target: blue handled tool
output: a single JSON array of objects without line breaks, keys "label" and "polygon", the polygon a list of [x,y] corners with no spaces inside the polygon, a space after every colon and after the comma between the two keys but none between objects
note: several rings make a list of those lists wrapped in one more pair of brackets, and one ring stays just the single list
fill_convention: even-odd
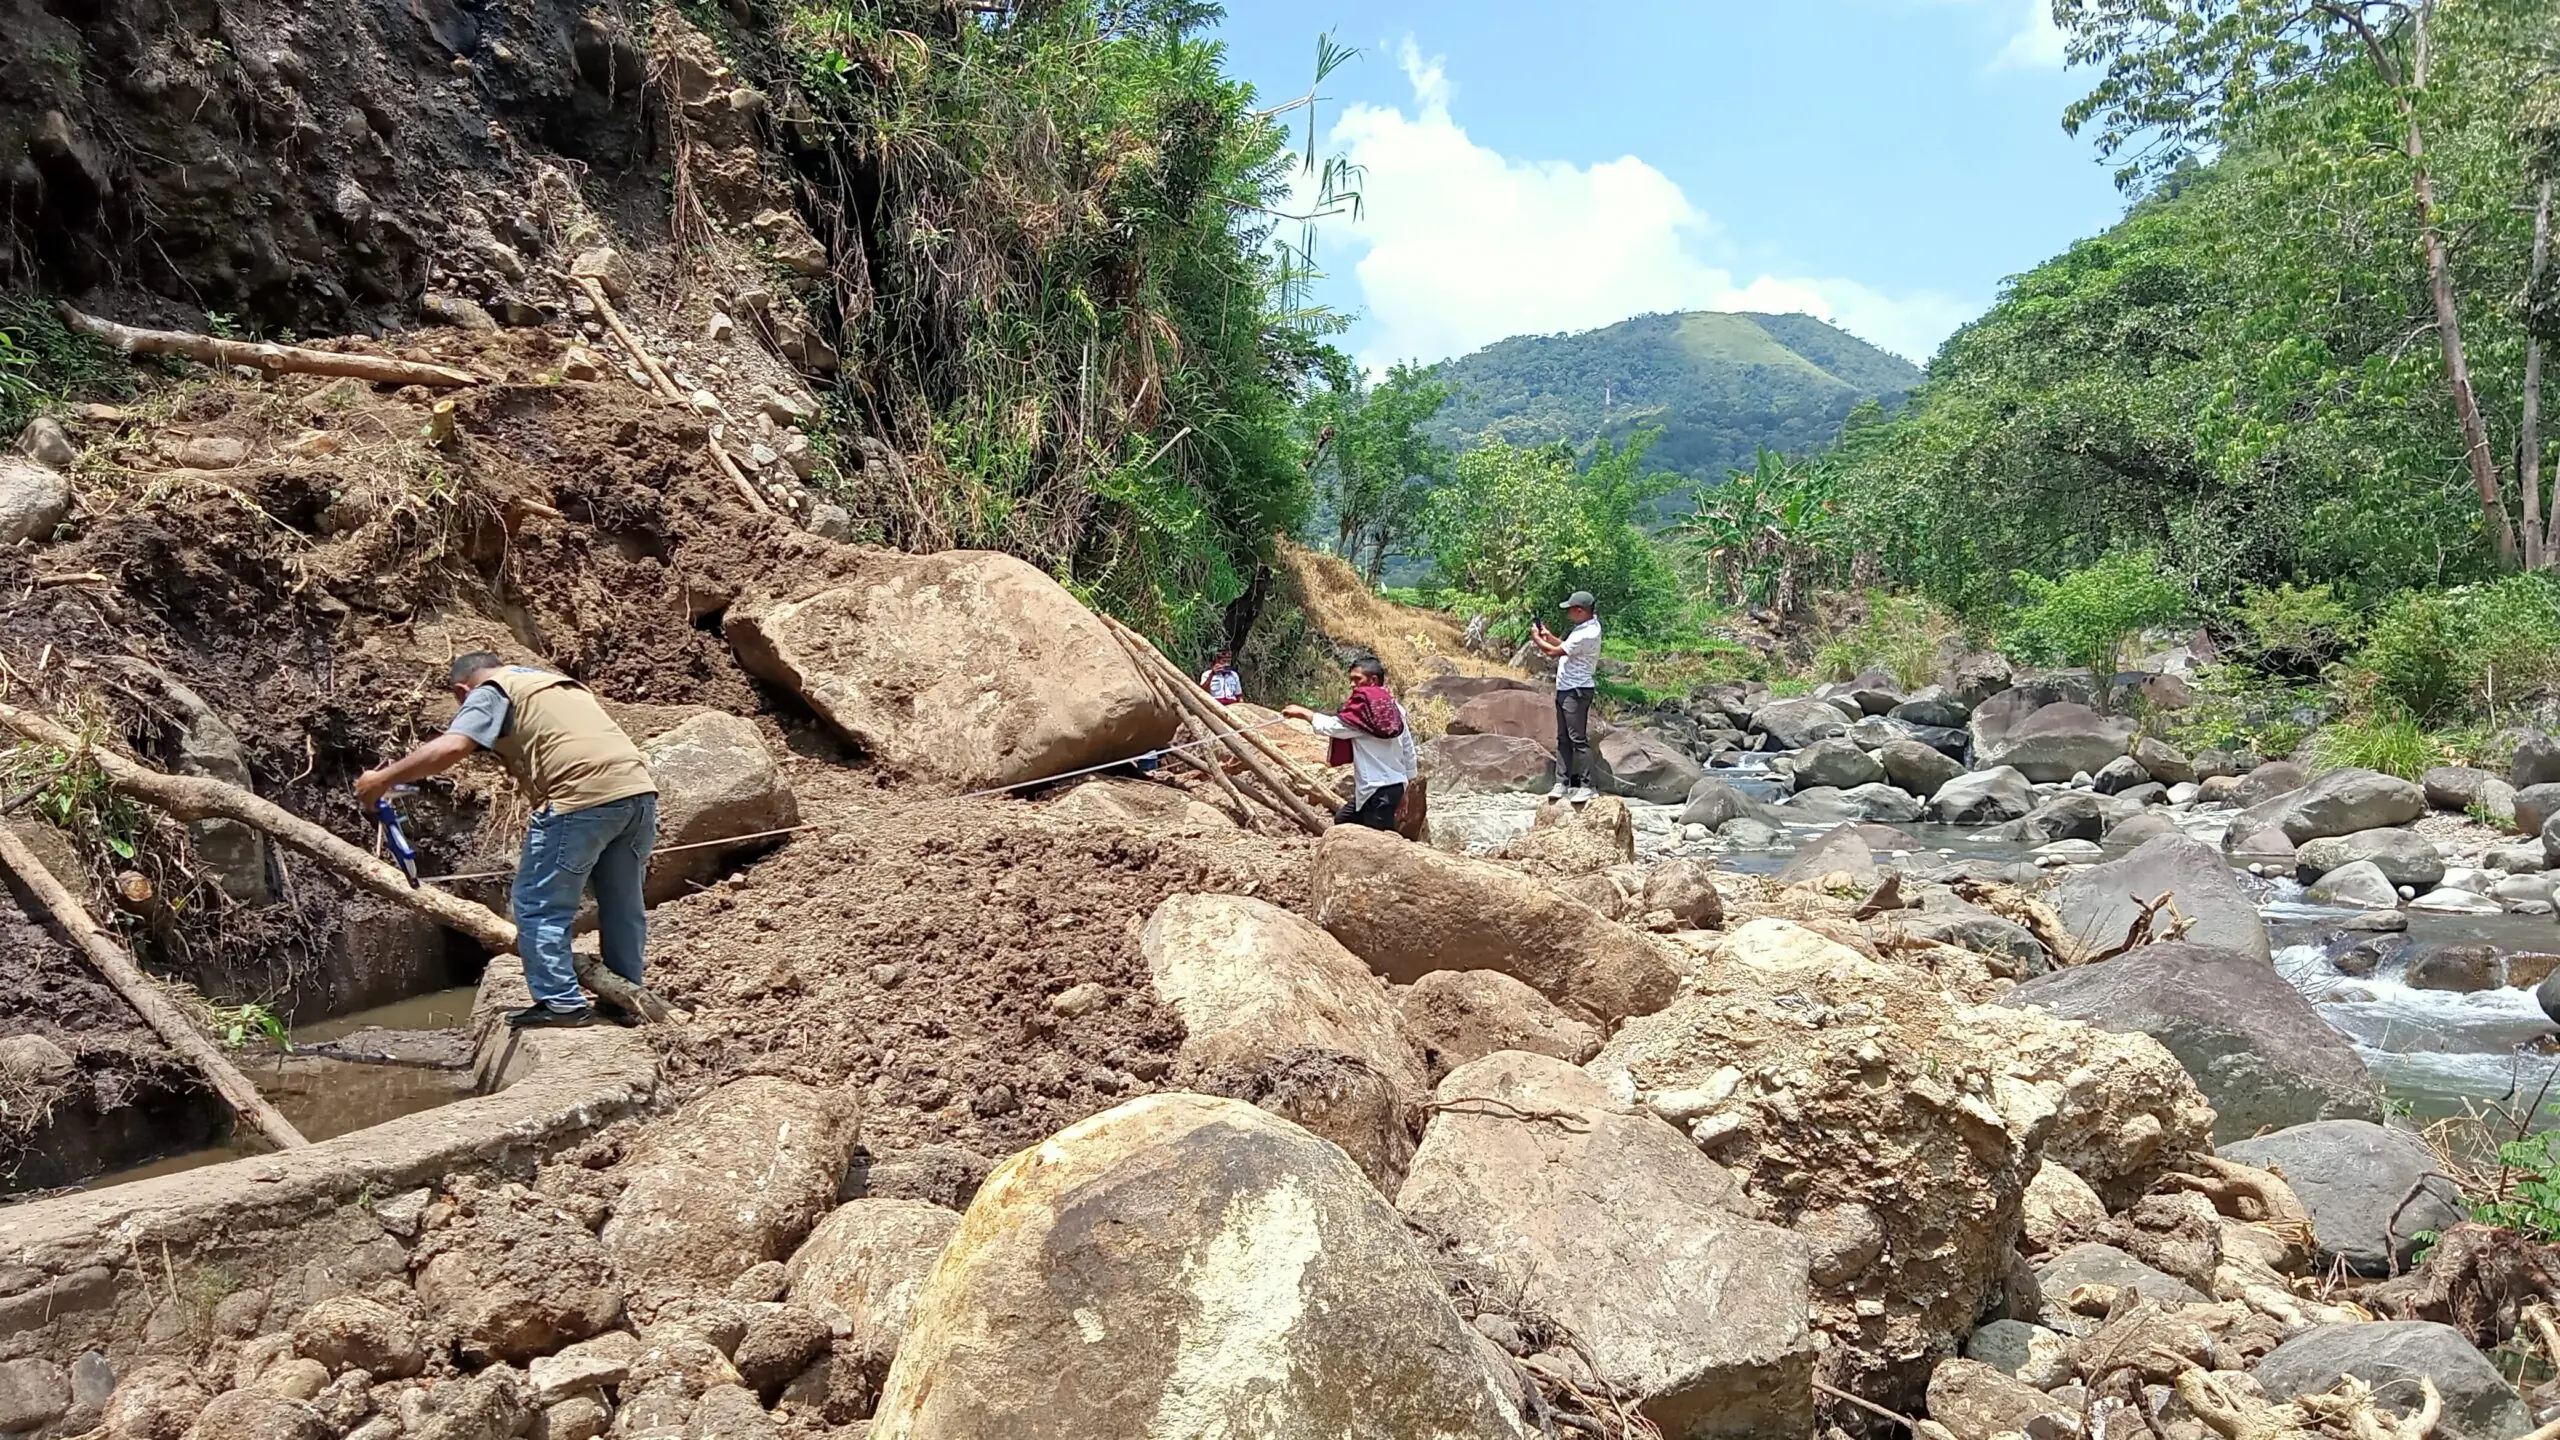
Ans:
[{"label": "blue handled tool", "polygon": [[406,838],[388,797],[374,801],[374,816],[382,830],[387,847],[413,889],[421,888],[417,854]]}]

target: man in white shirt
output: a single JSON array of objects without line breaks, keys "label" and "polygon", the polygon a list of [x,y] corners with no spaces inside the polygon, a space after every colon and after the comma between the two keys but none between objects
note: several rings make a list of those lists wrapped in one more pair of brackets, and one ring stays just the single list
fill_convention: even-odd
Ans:
[{"label": "man in white shirt", "polygon": [[[1316,713],[1304,706],[1290,705],[1281,714],[1308,723],[1317,734],[1348,744],[1355,783],[1354,801],[1337,812],[1335,821],[1393,832],[1410,783],[1419,773],[1418,750],[1411,729],[1391,700],[1383,708],[1393,719],[1394,734],[1382,735],[1338,716]],[[1383,692],[1385,680],[1382,663],[1366,654],[1352,661],[1348,669],[1355,702],[1345,707],[1348,712],[1360,705],[1364,691]],[[1358,709],[1376,724],[1380,707],[1373,703]]]},{"label": "man in white shirt", "polygon": [[1546,797],[1582,805],[1595,797],[1589,781],[1588,719],[1596,693],[1596,669],[1602,646],[1602,629],[1596,617],[1596,598],[1588,591],[1578,591],[1569,596],[1563,606],[1573,626],[1561,639],[1540,622],[1535,623],[1531,640],[1542,653],[1558,660],[1555,701],[1558,727],[1558,781]]}]

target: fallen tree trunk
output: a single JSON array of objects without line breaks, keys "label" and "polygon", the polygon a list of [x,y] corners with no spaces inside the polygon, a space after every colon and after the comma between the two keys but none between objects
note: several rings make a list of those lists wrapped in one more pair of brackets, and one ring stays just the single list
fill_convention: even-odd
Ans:
[{"label": "fallen tree trunk", "polygon": [[238,1118],[254,1126],[280,1149],[296,1149],[309,1143],[175,1003],[152,982],[130,955],[98,926],[78,901],[10,829],[0,824],[0,869],[15,875],[30,897],[171,1050],[193,1065]]},{"label": "fallen tree trunk", "polygon": [[[514,950],[518,927],[486,907],[435,888],[412,888],[400,870],[322,828],[250,792],[210,778],[170,775],[105,749],[92,746],[49,718],[0,702],[0,726],[24,737],[93,759],[114,789],[185,821],[219,818],[250,825],[330,866],[361,889],[416,911],[495,950]],[[598,958],[580,953],[575,958],[578,979],[597,995],[655,1022],[666,1018],[670,1010],[661,998],[607,970]]]},{"label": "fallen tree trunk", "polygon": [[58,308],[66,325],[107,343],[123,354],[173,355],[214,366],[242,366],[270,373],[297,373],[350,377],[381,384],[452,388],[483,384],[482,378],[460,369],[364,354],[347,354],[259,342],[236,341],[186,332],[153,330],[124,325],[85,314],[65,304]]}]

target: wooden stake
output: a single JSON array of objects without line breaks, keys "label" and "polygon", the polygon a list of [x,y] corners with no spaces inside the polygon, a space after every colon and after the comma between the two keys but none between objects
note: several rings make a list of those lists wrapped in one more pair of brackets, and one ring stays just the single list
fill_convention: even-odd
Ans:
[{"label": "wooden stake", "polygon": [[64,304],[57,307],[66,324],[111,345],[121,353],[174,355],[215,366],[243,366],[269,373],[298,373],[350,377],[381,384],[452,388],[483,384],[482,378],[466,371],[439,365],[410,362],[366,354],[346,354],[258,342],[233,341],[205,335],[131,327],[91,316]]},{"label": "wooden stake", "polygon": [[79,902],[6,825],[0,825],[0,869],[15,875],[37,908],[49,914],[55,926],[86,955],[104,979],[125,999],[169,1048],[191,1063],[240,1120],[250,1123],[280,1149],[299,1149],[310,1143],[252,1084],[138,966],[131,956],[96,924]]},{"label": "wooden stake", "polygon": [[[619,341],[663,396],[680,404],[690,404],[690,399],[673,381],[625,325],[596,279],[584,276],[562,276],[579,285]],[[717,467],[728,477],[758,514],[773,513],[758,488],[720,444],[716,426],[707,445]]]},{"label": "wooden stake", "polygon": [[[1329,818],[1316,811],[1246,744],[1242,735],[1231,724],[1221,731],[1211,711],[1215,704],[1202,694],[1186,693],[1184,687],[1169,683],[1165,686],[1181,706],[1228,748],[1288,809],[1289,813],[1308,833],[1320,835],[1328,828]],[[1103,623],[1125,638],[1135,634],[1104,615]],[[1144,664],[1133,654],[1133,663]]]},{"label": "wooden stake", "polygon": [[[1179,762],[1208,777],[1217,784],[1235,808],[1240,823],[1247,831],[1258,833],[1254,807],[1220,764],[1194,755],[1188,749],[1168,752]],[[1126,639],[1115,634],[1115,638],[1149,687],[1168,708],[1179,708],[1164,686],[1130,647]],[[1283,819],[1294,819],[1284,807],[1264,802]],[[1203,740],[1214,740],[1203,726],[1197,730]]]},{"label": "wooden stake", "polygon": [[[514,950],[518,927],[486,907],[432,887],[412,889],[400,870],[324,829],[248,791],[205,777],[170,775],[103,748],[93,747],[54,721],[0,701],[0,726],[28,739],[93,759],[115,790],[152,805],[185,822],[218,817],[251,825],[329,866],[363,890],[416,911],[495,950]],[[652,1021],[664,1020],[671,1011],[661,997],[610,972],[596,956],[575,956],[577,978],[596,994]]]},{"label": "wooden stake", "polygon": [[1175,666],[1142,634],[1106,615],[1100,617],[1106,625],[1141,653],[1140,663],[1143,670],[1151,660],[1155,672],[1188,712],[1204,717],[1204,722],[1221,735],[1250,748],[1297,784],[1297,795],[1327,809],[1341,802],[1330,786],[1254,732],[1235,725],[1212,698],[1192,678]]}]

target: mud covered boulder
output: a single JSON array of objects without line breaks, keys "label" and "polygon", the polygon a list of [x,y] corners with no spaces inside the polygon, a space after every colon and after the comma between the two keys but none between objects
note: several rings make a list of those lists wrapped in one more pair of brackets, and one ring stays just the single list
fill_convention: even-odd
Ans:
[{"label": "mud covered boulder", "polygon": [[[2000,1027],[1954,1005],[1930,973],[1878,962],[1788,921],[1760,918],[1720,936],[1670,1009],[1625,1024],[1586,1068],[1605,1083],[1681,1120],[1707,1157],[1743,1173],[1747,1193],[1772,1217],[1844,1210],[1873,1228],[1873,1243],[1850,1247],[1826,1265],[1816,1291],[1821,1321],[1838,1336],[1858,1336],[1857,1359],[1861,1394],[1886,1402],[1915,1399],[1927,1373],[1919,1357],[1951,1350],[2004,1284],[2021,1195],[2050,1136],[2066,1135],[2121,1166],[2201,1138],[2203,1118],[2192,1089],[2155,1047],[2119,1047],[2081,1026]],[[1883,1316],[1861,1314],[1858,1301],[1883,1296]]]},{"label": "mud covered boulder", "polygon": [[292,1334],[295,1354],[320,1362],[333,1374],[353,1366],[378,1379],[398,1379],[415,1375],[426,1366],[427,1348],[412,1317],[359,1295],[327,1297],[306,1309],[295,1321]]},{"label": "mud covered boulder", "polygon": [[721,1289],[757,1263],[787,1258],[832,1204],[855,1143],[857,1107],[848,1093],[821,1091],[776,1077],[752,1076],[727,1083],[645,1133],[615,1172],[625,1186],[599,1237],[634,1290]]},{"label": "mud covered boulder", "polygon": [[1424,767],[1435,790],[1445,792],[1545,791],[1552,784],[1555,772],[1555,755],[1550,745],[1534,739],[1494,734],[1442,735],[1423,747]]},{"label": "mud covered boulder", "polygon": [[1410,983],[1435,970],[1496,970],[1521,980],[1569,1012],[1605,1024],[1662,1007],[1676,988],[1677,974],[1659,943],[1532,878],[1497,864],[1438,851],[1362,827],[1339,825],[1318,842],[1311,872],[1311,916],[1371,969],[1393,983]]},{"label": "mud covered boulder", "polygon": [[2418,1379],[2432,1379],[2443,1399],[2443,1414],[2433,1434],[2443,1440],[2513,1440],[2533,1429],[2532,1416],[2494,1365],[2452,1327],[2423,1320],[2319,1325],[2287,1340],[2263,1358],[2254,1373],[2270,1400],[2280,1402],[2332,1389],[2342,1376],[2352,1375],[2381,1391],[2376,1400],[2396,1415],[2416,1409]]},{"label": "mud covered boulder", "polygon": [[107,1440],[182,1440],[208,1402],[208,1397],[193,1367],[169,1361],[149,1361],[125,1371],[103,1407],[99,1426]]},{"label": "mud covered boulder", "polygon": [[1163,829],[1196,832],[1234,829],[1234,822],[1224,811],[1195,799],[1174,785],[1129,779],[1108,777],[1083,780],[1046,806],[1049,818],[1072,823],[1107,824],[1139,829]]},{"label": "mud covered boulder", "polygon": [[1723,922],[1723,901],[1714,883],[1711,863],[1691,857],[1676,857],[1659,862],[1645,873],[1638,906],[1649,928],[1660,930],[1714,928]]},{"label": "mud covered boulder", "polygon": [[2299,786],[2251,806],[2233,822],[2236,829],[2245,821],[2276,827],[2298,847],[2306,841],[2410,824],[2429,812],[2425,793],[2414,783],[2371,770],[2350,768],[2328,771]]},{"label": "mud covered boulder", "polygon": [[1766,735],[1776,749],[1798,750],[1822,740],[1845,734],[1850,720],[1840,708],[1822,700],[1798,697],[1771,701],[1754,710],[1750,718],[1750,732]]},{"label": "mud covered boulder", "polygon": [[858,1199],[835,1208],[816,1228],[789,1260],[789,1300],[841,1329],[845,1352],[877,1382],[884,1374],[911,1322],[916,1302],[961,1218],[960,1213],[917,1200]]},{"label": "mud covered boulder", "polygon": [[330,1440],[332,1430],[311,1404],[255,1387],[231,1390],[212,1399],[197,1416],[192,1433],[196,1440]]},{"label": "mud covered boulder", "polygon": [[1562,878],[1588,875],[1632,862],[1636,856],[1633,812],[1623,798],[1604,796],[1577,806],[1558,799],[1541,802],[1528,830],[1494,851],[1492,856],[1534,874]]},{"label": "mud covered boulder", "polygon": [[1180,1055],[1195,1087],[1252,1101],[1343,1147],[1382,1190],[1392,1190],[1412,1152],[1412,1111],[1424,1099],[1425,1077],[1400,1033],[1397,1011],[1376,975],[1323,929],[1306,918],[1256,899],[1231,895],[1179,895],[1157,906],[1139,940],[1156,993],[1179,1015],[1187,1032]]},{"label": "mud covered boulder", "polygon": [[2102,963],[2070,968],[2023,983],[1998,1003],[2032,1008],[2118,1032],[2149,1034],[2176,1056],[2217,1113],[2213,1136],[2218,1144],[2315,1120],[2339,1118],[2380,1119],[2379,1094],[2352,1046],[2261,956],[2185,941],[2145,946]]},{"label": "mud covered boulder", "polygon": [[2003,766],[1959,775],[1942,782],[1931,798],[1931,815],[1944,824],[1991,824],[2025,817],[2035,805],[2034,794],[2026,777],[2013,767]]},{"label": "mud covered boulder", "polygon": [[2411,1264],[2423,1234],[2445,1231],[2465,1218],[2455,1186],[2437,1175],[2438,1161],[2419,1136],[2361,1120],[2330,1120],[2301,1125],[2220,1147],[2221,1157],[2282,1174],[2309,1213],[2315,1229],[2321,1268],[2337,1260],[2359,1275],[2385,1276]]},{"label": "mud covered boulder", "polygon": [[2010,725],[1987,747],[1977,731],[1976,762],[1986,767],[2009,766],[2034,782],[2068,781],[2076,774],[2097,772],[2115,758],[2126,755],[2136,727],[2129,720],[2101,715],[2082,704],[2063,702],[2039,707]]},{"label": "mud covered boulder", "polygon": [[1597,1052],[1602,1038],[1598,1027],[1569,1015],[1521,981],[1495,970],[1433,971],[1403,990],[1397,1001],[1406,1035],[1421,1054],[1433,1083],[1453,1069],[1501,1050],[1527,1051],[1579,1065]]},{"label": "mud covered boulder", "polygon": [[488,1210],[429,1234],[415,1253],[417,1292],[436,1328],[454,1334],[459,1353],[472,1361],[519,1363],[603,1332],[624,1315],[624,1287],[610,1255],[586,1226],[546,1206],[523,1211]]},{"label": "mud covered boulder", "polygon": [[[1587,1347],[1600,1379],[1632,1393],[1665,1437],[1801,1435],[1811,1431],[1814,1342],[1806,1324],[1810,1247],[1796,1235],[1752,1217],[1734,1179],[1677,1131],[1652,1115],[1619,1112],[1605,1086],[1573,1065],[1548,1057],[1506,1050],[1450,1073],[1435,1093],[1440,1106],[1396,1200],[1406,1217],[1447,1243],[1455,1260],[1478,1271],[1491,1291],[1525,1281],[1524,1303],[1558,1320]],[[1561,1123],[1521,1124],[1521,1112],[1571,1117]]]},{"label": "mud covered boulder", "polygon": [[1930,1377],[1927,1393],[1928,1414],[1959,1440],[1990,1440],[1995,1435],[2029,1433],[2029,1423],[2041,1417],[2048,1417],[2047,1432],[2059,1429],[2066,1433],[2077,1428],[2077,1417],[2070,1408],[1995,1366],[1975,1359],[1951,1358],[1940,1363]]},{"label": "mud covered boulder", "polygon": [[735,857],[779,843],[772,837],[742,841],[732,846],[702,844],[785,828],[799,823],[796,796],[752,722],[730,714],[707,710],[647,737],[638,745],[658,785],[658,846],[704,846],[652,860],[644,891],[649,904],[662,903],[719,874]]},{"label": "mud covered boulder", "polygon": [[830,588],[785,597],[752,590],[730,606],[722,630],[749,671],[802,697],[826,724],[892,771],[954,791],[1039,779],[1142,753],[1169,741],[1178,719],[1139,675],[1107,628],[1054,581],[1022,560],[989,552],[955,551],[926,555],[847,550],[846,575]]},{"label": "mud covered boulder", "polygon": [[2221,946],[2265,961],[2272,955],[2265,923],[2221,856],[2205,843],[2180,835],[2153,837],[2119,859],[2075,871],[2057,888],[2051,903],[2069,933],[2100,951],[2122,942],[2144,906],[2167,894],[2181,916],[2194,922],[2186,937],[2196,944]]},{"label": "mud covered boulder", "polygon": [[1148,1096],[1080,1122],[1006,1161],[982,1188],[927,1284],[878,1406],[871,1440],[975,1440],[1002,1435],[1119,1436],[1134,1440],[1185,1440],[1220,1434],[1287,1440],[1359,1436],[1491,1440],[1524,1437],[1514,1380],[1449,1304],[1439,1279],[1398,1216],[1338,1149],[1279,1118],[1236,1101],[1180,1093]]},{"label": "mud covered boulder", "polygon": [[1681,803],[1690,788],[1703,777],[1703,768],[1693,759],[1656,736],[1624,727],[1591,736],[1591,753],[1596,767],[1595,784],[1609,793],[1659,804]]}]

